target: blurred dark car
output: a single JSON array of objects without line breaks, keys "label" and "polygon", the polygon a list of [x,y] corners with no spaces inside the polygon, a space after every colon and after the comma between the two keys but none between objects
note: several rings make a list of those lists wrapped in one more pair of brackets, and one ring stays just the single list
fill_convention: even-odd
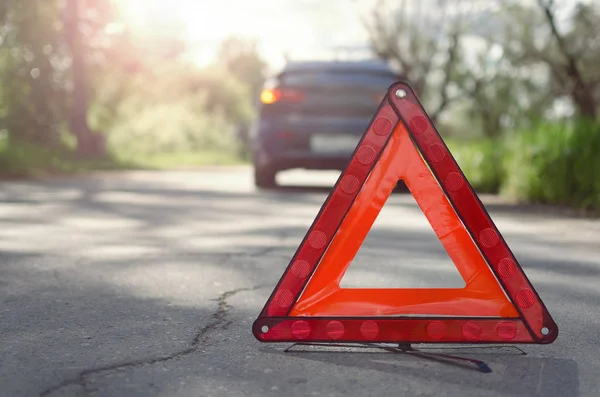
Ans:
[{"label": "blurred dark car", "polygon": [[349,162],[352,154],[391,84],[402,79],[387,63],[376,61],[305,61],[288,63],[278,75],[267,81],[260,97],[259,116],[249,131],[256,187],[267,188],[276,186],[276,175],[279,171],[296,168],[316,170],[343,170]]}]

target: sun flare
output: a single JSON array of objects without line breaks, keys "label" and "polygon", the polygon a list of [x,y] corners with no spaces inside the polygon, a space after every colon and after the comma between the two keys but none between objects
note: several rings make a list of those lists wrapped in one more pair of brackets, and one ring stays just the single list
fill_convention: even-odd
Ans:
[{"label": "sun flare", "polygon": [[167,22],[179,22],[187,25],[186,15],[185,11],[190,15],[199,12],[201,7],[201,3],[197,1],[191,1],[181,0],[177,2],[172,2],[165,0],[122,0],[116,2],[123,15],[126,22],[132,29],[139,30],[151,30]]},{"label": "sun flare", "polygon": [[199,0],[180,0],[176,1],[164,0],[115,0],[125,23],[132,32],[141,37],[151,37],[156,34],[165,35],[172,34],[184,39],[191,46],[211,46],[231,35],[240,37],[251,38],[261,35],[261,28],[264,24],[265,14],[252,15],[246,3],[240,0],[231,0],[225,5],[221,3],[210,3]]},{"label": "sun flare", "polygon": [[352,3],[345,0],[334,0],[323,2],[316,0],[229,0],[225,2],[212,2],[200,0],[113,0],[118,6],[128,28],[137,35],[151,41],[155,35],[173,34],[184,39],[196,58],[203,62],[211,58],[216,51],[220,42],[231,36],[258,41],[262,53],[271,62],[278,63],[283,59],[283,55],[289,53],[312,53],[321,47],[336,44],[342,44],[347,41],[355,42],[364,41],[364,34],[361,29],[356,3],[370,3],[375,0],[356,0]]},{"label": "sun flare", "polygon": [[[152,31],[167,26],[185,30],[189,40],[207,40],[216,39],[228,34],[243,35],[252,35],[264,22],[264,18],[256,15],[248,15],[244,1],[231,0],[225,5],[221,3],[209,3],[198,0],[180,0],[176,1],[164,0],[122,0],[117,2],[128,25],[139,32]],[[234,12],[237,8],[241,12]]]}]

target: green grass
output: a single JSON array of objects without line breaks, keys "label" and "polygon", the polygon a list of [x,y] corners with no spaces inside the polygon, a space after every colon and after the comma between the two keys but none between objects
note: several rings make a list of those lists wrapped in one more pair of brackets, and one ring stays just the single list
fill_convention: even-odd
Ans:
[{"label": "green grass", "polygon": [[246,164],[248,162],[231,153],[223,153],[215,151],[206,151],[204,152],[181,152],[159,153],[139,155],[128,153],[117,155],[124,162],[135,165],[140,168],[147,169],[171,169],[192,167],[199,166],[225,166]]},{"label": "green grass", "polygon": [[171,103],[164,103],[148,107],[133,115],[125,117],[111,129],[108,135],[108,145],[115,157],[121,161],[145,169],[169,169],[211,165],[224,166],[242,164],[241,146],[236,135],[233,123],[220,114],[209,114],[196,111],[189,101],[178,101]]},{"label": "green grass", "polygon": [[497,193],[520,202],[549,204],[569,207],[592,213],[600,212],[600,125],[596,122],[579,120],[567,120],[559,122],[548,122],[531,129],[509,133],[500,140],[448,140],[447,144],[472,185],[480,193]]},{"label": "green grass", "polygon": [[72,174],[95,170],[115,170],[136,168],[136,164],[120,161],[111,156],[100,159],[78,159],[75,155],[75,153],[67,148],[49,148],[23,142],[11,142],[7,140],[0,140],[0,176],[5,177],[35,177],[65,174]]},{"label": "green grass", "polygon": [[137,154],[131,152],[123,153],[114,153],[102,159],[80,159],[76,157],[74,152],[67,148],[48,148],[21,142],[10,142],[6,140],[0,140],[0,177],[5,178],[38,177],[57,175],[68,175],[103,170],[138,170],[142,169],[159,170],[210,165],[224,166],[244,164],[243,160],[230,153],[221,153],[217,151],[195,152],[181,152]]},{"label": "green grass", "polygon": [[594,122],[578,120],[567,120],[562,122],[544,123],[526,131],[515,131],[498,140],[466,140],[448,139],[447,144],[467,178],[478,193],[497,193],[521,203],[541,203],[573,208],[589,214],[597,214],[600,210],[600,125]]},{"label": "green grass", "polygon": [[543,124],[534,129],[513,134],[506,139],[508,149],[504,159],[505,177],[501,192],[519,200],[571,206],[585,210],[600,209],[600,125],[586,121],[567,121],[559,123]]}]

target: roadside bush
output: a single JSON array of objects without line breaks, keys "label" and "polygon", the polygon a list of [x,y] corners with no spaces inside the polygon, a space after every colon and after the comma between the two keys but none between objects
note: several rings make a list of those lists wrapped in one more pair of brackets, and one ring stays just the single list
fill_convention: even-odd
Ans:
[{"label": "roadside bush", "polygon": [[70,173],[101,169],[106,170],[111,170],[127,168],[134,168],[134,164],[119,161],[119,160],[110,156],[102,159],[80,159],[68,146],[49,147],[25,141],[0,139],[0,177],[9,177],[40,176],[61,173]]},{"label": "roadside bush", "polygon": [[497,141],[489,139],[479,139],[477,140],[447,140],[447,144],[452,153],[463,172],[475,190],[480,193],[498,193],[502,180],[502,160],[504,153],[502,146]]},{"label": "roadside bush", "polygon": [[584,208],[588,208],[592,207],[600,210],[600,123],[594,122],[579,122],[576,126],[572,142],[575,154],[573,165],[573,176],[575,180],[575,193],[574,198],[576,203]]},{"label": "roadside bush", "polygon": [[227,162],[241,157],[242,143],[236,133],[236,128],[250,120],[253,111],[246,87],[226,71],[218,68],[198,69],[187,64],[169,63],[157,68],[150,74],[139,74],[128,79],[121,75],[116,75],[115,80],[122,83],[117,85],[109,78],[102,80],[105,84],[98,84],[96,99],[90,111],[91,124],[107,133],[110,151],[122,158],[134,159],[143,155],[179,157],[186,154],[210,157],[211,162]]},{"label": "roadside bush", "polygon": [[504,171],[505,179],[501,189],[502,193],[520,200],[600,209],[600,127],[598,123],[579,120],[540,124],[537,128],[512,134],[505,139],[506,155],[504,159]]},{"label": "roadside bush", "polygon": [[218,113],[207,114],[193,104],[191,99],[160,103],[144,106],[136,112],[127,115],[112,129],[109,139],[110,149],[117,153],[127,155],[162,154],[166,153],[215,152],[226,154],[238,153],[237,143],[232,124]]}]

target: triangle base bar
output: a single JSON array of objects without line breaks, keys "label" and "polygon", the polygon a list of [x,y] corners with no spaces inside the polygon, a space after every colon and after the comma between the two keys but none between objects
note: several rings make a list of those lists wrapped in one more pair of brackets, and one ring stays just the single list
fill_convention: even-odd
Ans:
[{"label": "triangle base bar", "polygon": [[401,318],[379,317],[357,318],[327,317],[268,317],[256,319],[253,326],[253,334],[260,342],[318,342],[341,343],[498,343],[548,343],[543,340],[534,339],[521,319],[499,319],[464,317],[466,318]]}]

